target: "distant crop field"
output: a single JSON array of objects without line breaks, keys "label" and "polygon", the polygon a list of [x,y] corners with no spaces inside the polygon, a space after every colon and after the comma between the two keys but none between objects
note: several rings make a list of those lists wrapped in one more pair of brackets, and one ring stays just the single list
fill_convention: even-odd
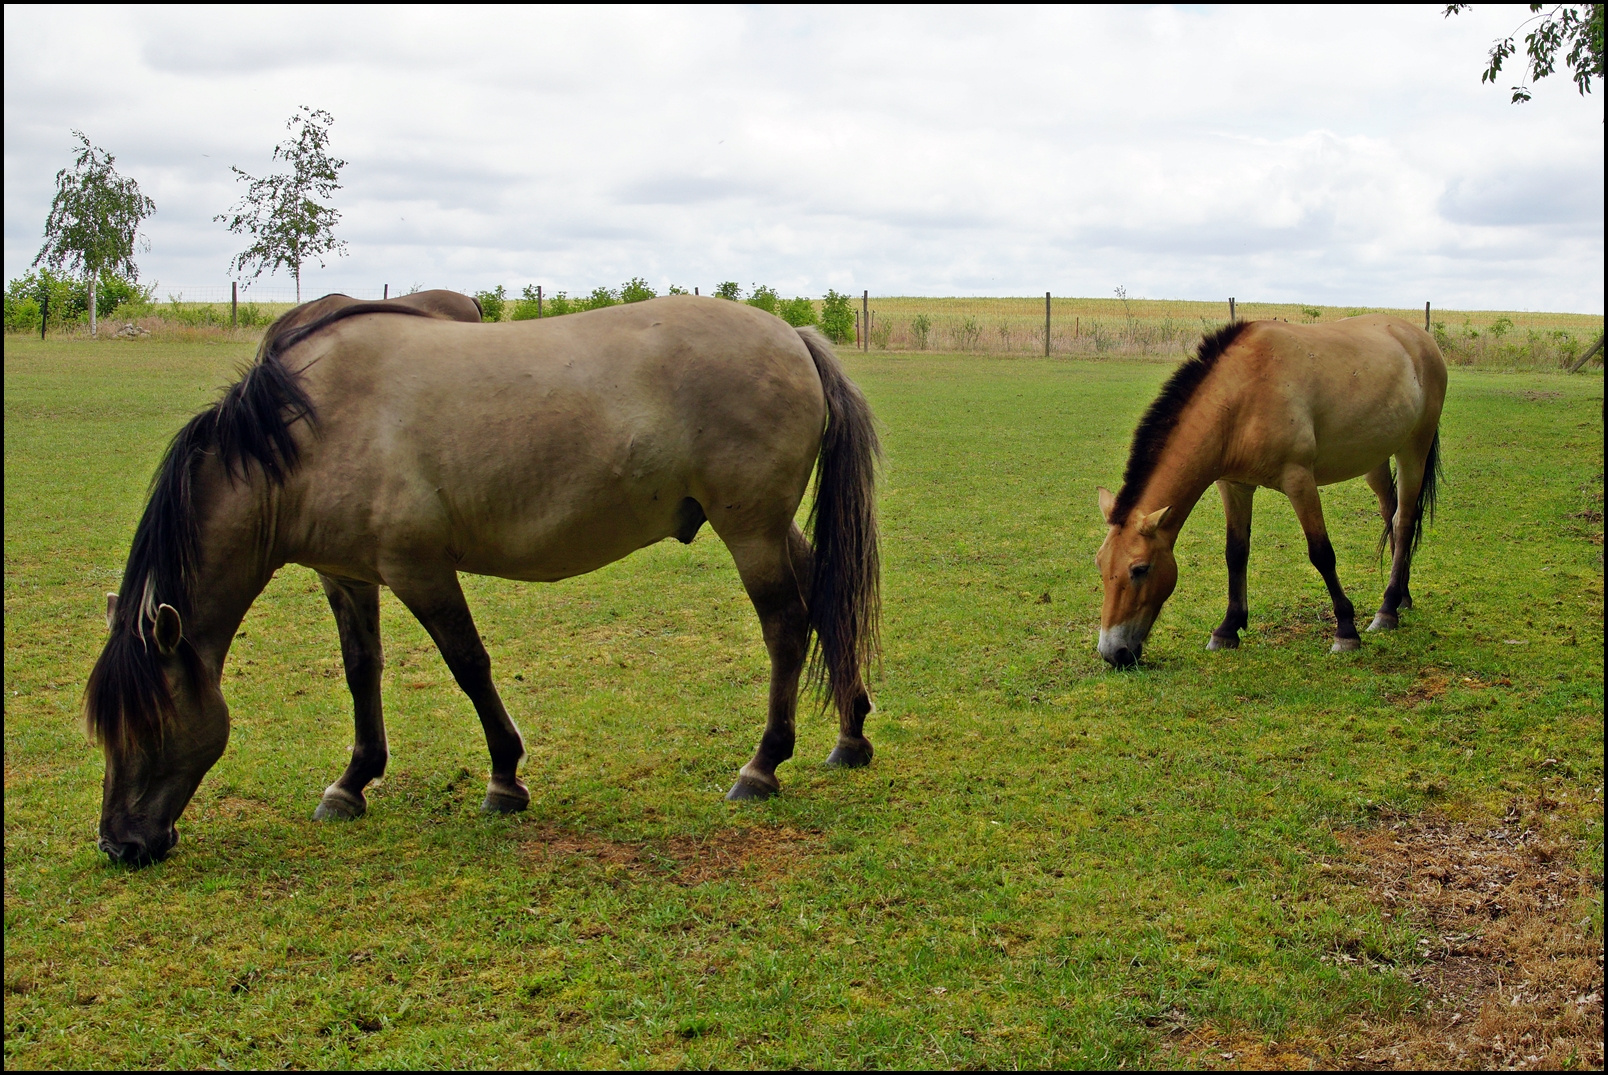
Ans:
[{"label": "distant crop field", "polygon": [[[179,823],[183,842],[161,866],[114,869],[95,848],[102,760],[81,733],[79,701],[152,471],[169,437],[253,353],[251,340],[5,340],[5,1059],[8,1067],[643,1066],[803,1067],[1602,1066],[1603,377],[1454,368],[1442,432],[1448,481],[1418,561],[1404,629],[1329,656],[1328,600],[1286,501],[1259,495],[1250,570],[1251,623],[1237,652],[1204,651],[1225,602],[1221,512],[1209,494],[1179,542],[1180,582],[1135,673],[1108,672],[1093,648],[1099,615],[1097,485],[1118,483],[1132,426],[1169,368],[1146,359],[881,353],[844,358],[883,423],[884,645],[868,770],[825,769],[836,723],[806,706],[780,798],[733,808],[720,798],[761,733],[767,668],[758,625],[723,545],[706,530],[690,547],[666,541],[594,574],[547,586],[464,578],[502,693],[527,740],[531,810],[509,819],[478,815],[488,761],[476,719],[428,638],[387,592],[382,601],[391,767],[359,823],[314,824],[311,810],[347,759],[352,723],[332,620],[311,570],[283,569],[246,618],[223,678],[234,721],[230,746]],[[1375,607],[1383,584],[1373,497],[1359,480],[1323,491],[1342,578],[1360,610]],[[1121,311],[1092,303],[1089,315],[1115,325]],[[1205,318],[1182,303],[1157,317]]]}]

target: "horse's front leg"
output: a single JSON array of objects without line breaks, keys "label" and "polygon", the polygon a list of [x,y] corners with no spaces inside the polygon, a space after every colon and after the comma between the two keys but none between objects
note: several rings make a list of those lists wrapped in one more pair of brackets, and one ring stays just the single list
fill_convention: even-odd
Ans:
[{"label": "horse's front leg", "polygon": [[807,650],[809,631],[809,613],[805,598],[812,578],[813,553],[797,527],[790,524],[785,538],[730,544],[731,553],[761,622],[763,636],[772,663],[766,727],[754,756],[741,770],[737,780],[726,796],[729,800],[762,799],[775,795],[781,788],[775,773],[777,766],[793,756],[795,743],[795,721],[800,677]]},{"label": "horse's front leg", "polygon": [[384,773],[389,758],[381,701],[382,646],[379,630],[379,589],[377,585],[318,575],[337,622],[347,684],[353,699],[355,735],[351,759],[342,776],[326,789],[313,817],[320,820],[351,820],[362,816],[366,811],[365,787]]},{"label": "horse's front leg", "polygon": [[1248,622],[1247,574],[1253,501],[1255,486],[1221,480],[1217,484],[1224,503],[1227,530],[1225,550],[1229,587],[1227,611],[1221,624],[1213,630],[1207,647],[1210,651],[1239,647],[1239,632]]},{"label": "horse's front leg", "polygon": [[1335,640],[1330,652],[1340,652],[1358,649],[1361,642],[1354,623],[1354,606],[1344,593],[1337,576],[1335,553],[1327,533],[1317,486],[1310,468],[1291,465],[1285,469],[1283,490],[1290,500],[1306,537],[1310,559],[1323,578],[1332,601],[1337,624]]},{"label": "horse's front leg", "polygon": [[431,635],[459,685],[475,707],[483,727],[493,767],[482,809],[489,813],[517,812],[528,807],[530,794],[518,777],[517,769],[524,756],[523,740],[501,701],[490,674],[490,660],[476,628],[454,570],[449,565],[433,572],[418,565],[411,565],[395,573],[385,572],[386,583]]}]

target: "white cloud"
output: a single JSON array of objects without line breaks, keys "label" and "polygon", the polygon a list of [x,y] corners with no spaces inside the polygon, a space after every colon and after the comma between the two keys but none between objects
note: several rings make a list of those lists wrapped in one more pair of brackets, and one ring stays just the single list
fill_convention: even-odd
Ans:
[{"label": "white cloud", "polygon": [[1448,21],[1434,8],[459,9],[219,9],[6,9],[6,276],[22,273],[36,250],[55,170],[68,162],[68,128],[84,128],[158,203],[144,275],[168,285],[221,285],[237,241],[211,220],[238,196],[228,165],[260,172],[294,107],[305,102],[336,114],[334,149],[350,162],[338,203],[352,256],[307,273],[311,290],[540,283],[579,292],[642,274],[659,285],[769,282],[789,292],[819,294],[826,288],[936,294],[1108,294],[1117,283],[1150,296],[1379,304],[1603,310],[1603,129],[1601,104],[1554,75],[1524,107],[1477,79],[1486,48],[1525,17],[1522,7],[1483,7]]}]

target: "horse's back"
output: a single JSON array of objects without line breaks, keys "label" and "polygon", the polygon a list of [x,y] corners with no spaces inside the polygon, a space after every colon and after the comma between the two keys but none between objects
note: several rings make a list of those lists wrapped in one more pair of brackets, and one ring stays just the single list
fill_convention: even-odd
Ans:
[{"label": "horse's back", "polygon": [[1438,423],[1446,382],[1445,366],[1432,337],[1410,323],[1388,315],[1364,315],[1326,324],[1296,325],[1274,321],[1253,322],[1235,345],[1244,369],[1245,390],[1258,435],[1278,442],[1279,453],[1309,463],[1321,485],[1361,475],[1398,450],[1415,432]]},{"label": "horse's back", "polygon": [[653,301],[546,320],[475,326],[396,316],[357,317],[331,326],[294,350],[319,416],[318,435],[309,438],[300,487],[309,519],[346,516],[380,546],[448,544],[464,570],[524,578],[557,578],[593,569],[685,527],[684,499],[696,500],[725,537],[746,527],[769,529],[789,522],[803,494],[825,424],[825,400],[813,361],[796,332],[774,317],[735,303],[688,298]]}]

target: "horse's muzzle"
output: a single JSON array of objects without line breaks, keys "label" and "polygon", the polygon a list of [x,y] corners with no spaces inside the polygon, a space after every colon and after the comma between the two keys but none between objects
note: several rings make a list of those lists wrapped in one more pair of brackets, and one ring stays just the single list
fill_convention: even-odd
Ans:
[{"label": "horse's muzzle", "polygon": [[115,862],[136,867],[149,865],[163,860],[179,840],[176,828],[170,828],[167,833],[148,838],[136,836],[121,840],[102,835],[97,846]]},{"label": "horse's muzzle", "polygon": [[1127,625],[1100,630],[1098,649],[1103,659],[1115,668],[1130,668],[1138,665],[1143,648],[1143,639],[1139,632]]}]

